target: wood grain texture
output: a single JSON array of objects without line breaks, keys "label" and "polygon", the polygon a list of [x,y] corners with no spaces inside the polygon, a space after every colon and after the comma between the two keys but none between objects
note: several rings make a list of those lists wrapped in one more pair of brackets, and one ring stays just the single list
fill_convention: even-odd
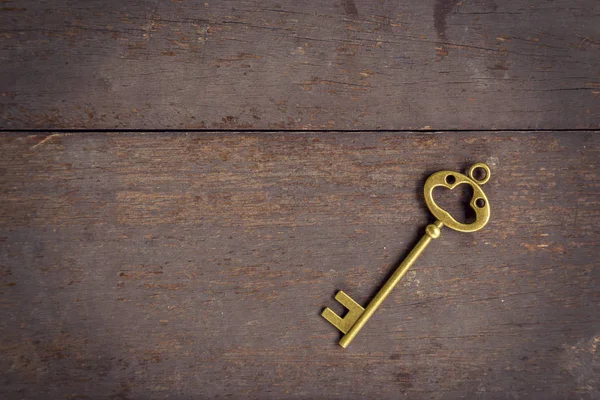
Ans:
[{"label": "wood grain texture", "polygon": [[[8,399],[37,398],[185,399],[229,397],[233,398],[596,399],[600,396],[598,352],[600,337],[599,295],[600,137],[592,132],[461,134],[391,133],[255,134],[230,132],[226,134],[178,133],[3,134],[0,138],[0,283],[1,398]],[[336,344],[340,334],[319,315],[324,306],[335,306],[332,295],[341,288],[362,303],[368,300],[430,221],[422,196],[423,179],[440,168],[460,170],[476,161],[488,162],[494,176],[484,188],[493,210],[490,224],[475,235],[444,230],[346,351]]]},{"label": "wood grain texture", "polygon": [[337,129],[363,130],[386,129],[599,129],[600,114],[599,2],[594,0],[559,0],[459,2],[455,0],[372,1],[368,0],[322,1],[271,0],[267,1],[119,1],[111,0],[71,1],[3,0],[0,12],[0,129],[60,128],[197,129]]}]

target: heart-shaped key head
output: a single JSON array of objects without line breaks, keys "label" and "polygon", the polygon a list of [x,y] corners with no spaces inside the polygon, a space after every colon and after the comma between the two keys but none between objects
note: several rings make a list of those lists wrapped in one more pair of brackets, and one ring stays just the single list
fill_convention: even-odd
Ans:
[{"label": "heart-shaped key head", "polygon": [[[481,188],[490,178],[490,169],[485,163],[476,163],[470,167],[467,173],[468,176],[452,171],[440,171],[433,174],[427,179],[424,189],[425,200],[430,211],[436,218],[446,226],[452,229],[463,232],[473,232],[481,229],[488,223],[490,216],[490,209],[489,202],[485,194]],[[475,221],[469,224],[460,223],[453,218],[452,215],[437,205],[433,198],[433,191],[435,187],[441,186],[451,190],[462,184],[467,184],[471,186],[473,190],[473,196],[469,204],[475,212],[476,216]],[[478,172],[485,172],[485,175],[477,179]]]}]

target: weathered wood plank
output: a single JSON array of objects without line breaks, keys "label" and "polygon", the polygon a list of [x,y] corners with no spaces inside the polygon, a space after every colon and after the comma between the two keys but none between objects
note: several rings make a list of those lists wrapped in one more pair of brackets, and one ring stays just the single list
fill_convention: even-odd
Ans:
[{"label": "weathered wood plank", "polygon": [[600,128],[600,59],[598,50],[599,2],[560,0],[460,2],[455,0],[369,1],[241,1],[88,1],[84,3],[61,0],[50,1],[2,1],[0,47],[0,127],[6,129],[53,128],[96,128],[317,129],[517,129]]},{"label": "weathered wood plank", "polygon": [[[418,134],[369,133],[233,134],[3,134],[0,138],[0,283],[1,398],[109,398],[122,399],[247,397],[252,398],[412,398],[435,399],[474,398],[592,399],[600,396],[598,374],[599,313],[600,136],[589,133]],[[421,195],[423,179],[438,169],[460,169],[477,160],[492,166],[493,178],[485,187],[493,212],[489,226],[474,235],[444,230],[347,351],[337,346],[338,332],[318,315],[325,305],[334,306],[333,293],[342,288],[362,302],[369,299],[400,256],[407,251],[429,220]]]}]

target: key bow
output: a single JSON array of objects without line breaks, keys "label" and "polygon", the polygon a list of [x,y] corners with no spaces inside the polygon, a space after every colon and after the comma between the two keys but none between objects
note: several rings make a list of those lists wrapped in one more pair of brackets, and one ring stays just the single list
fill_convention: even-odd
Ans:
[{"label": "key bow", "polygon": [[[425,183],[424,188],[425,201],[431,213],[441,222],[446,226],[452,229],[462,232],[472,232],[480,230],[488,223],[490,216],[490,209],[489,202],[481,187],[490,179],[490,169],[485,163],[476,163],[470,167],[467,173],[469,176],[453,171],[440,171],[433,174],[429,177]],[[467,184],[471,186],[473,190],[473,197],[471,198],[470,205],[475,212],[476,218],[474,222],[467,224],[458,222],[451,214],[437,205],[433,198],[433,191],[435,187],[442,186],[451,190],[462,184]],[[485,176],[479,180],[475,176],[475,172],[479,169],[485,170]]]}]

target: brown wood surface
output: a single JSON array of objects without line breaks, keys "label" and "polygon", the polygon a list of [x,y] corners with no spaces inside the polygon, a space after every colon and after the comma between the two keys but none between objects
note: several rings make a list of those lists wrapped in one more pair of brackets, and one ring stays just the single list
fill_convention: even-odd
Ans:
[{"label": "brown wood surface", "polygon": [[[226,398],[596,399],[600,397],[599,233],[600,219],[600,136],[592,132],[407,133],[180,133],[58,133],[48,134],[4,133],[0,138],[0,342],[1,398],[6,399],[66,398],[163,399]],[[492,208],[492,218],[486,229],[470,235],[444,229],[348,349],[337,346],[338,332],[319,315],[324,306],[336,307],[332,297],[339,288],[365,304],[431,221],[421,194],[425,177],[440,169],[462,170],[476,160],[490,164],[493,176],[484,188]],[[453,208],[463,200],[441,193]]]},{"label": "brown wood surface", "polygon": [[63,0],[2,0],[0,10],[0,129],[65,128],[196,129],[340,129],[363,130],[386,129],[599,129],[600,115],[599,1],[595,0],[470,1],[444,0],[379,1],[363,0],[310,1],[283,0],[247,1]]}]

